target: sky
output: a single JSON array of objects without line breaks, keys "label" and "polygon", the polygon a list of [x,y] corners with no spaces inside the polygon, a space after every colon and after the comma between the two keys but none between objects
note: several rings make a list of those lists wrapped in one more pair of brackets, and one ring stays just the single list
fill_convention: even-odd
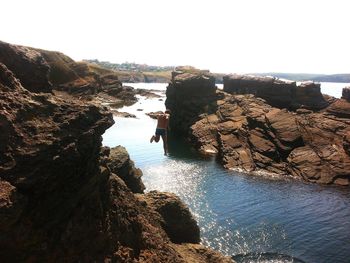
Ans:
[{"label": "sky", "polygon": [[153,65],[191,65],[201,69],[208,69],[213,72],[232,73],[274,72],[335,74],[333,73],[350,73],[350,22],[349,18],[350,1],[343,0],[192,0],[67,0],[1,0],[0,31],[0,40],[10,43],[63,52],[75,60],[94,59],[116,63],[131,62]]}]

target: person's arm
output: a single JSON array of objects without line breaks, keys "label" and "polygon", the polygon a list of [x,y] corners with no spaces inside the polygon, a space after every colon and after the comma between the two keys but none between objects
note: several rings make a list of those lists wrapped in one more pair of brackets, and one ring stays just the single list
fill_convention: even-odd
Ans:
[{"label": "person's arm", "polygon": [[166,124],[167,130],[170,130],[169,119],[170,121],[170,115],[167,114],[166,117]]}]

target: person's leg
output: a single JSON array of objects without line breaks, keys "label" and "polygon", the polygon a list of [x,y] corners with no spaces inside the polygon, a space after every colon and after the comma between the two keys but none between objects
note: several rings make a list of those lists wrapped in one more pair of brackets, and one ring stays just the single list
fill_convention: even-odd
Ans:
[{"label": "person's leg", "polygon": [[167,155],[168,153],[167,137],[167,136],[166,132],[163,136],[162,134],[163,145],[164,151],[164,155]]},{"label": "person's leg", "polygon": [[157,128],[155,134],[155,135],[152,136],[150,140],[150,142],[151,144],[154,140],[157,144],[159,142],[160,138],[159,130]]},{"label": "person's leg", "polygon": [[160,135],[155,135],[154,140],[157,144],[158,143],[160,139]]},{"label": "person's leg", "polygon": [[159,142],[160,138],[160,136],[158,135],[153,135],[150,140],[150,142],[151,144],[154,140],[157,144]]}]

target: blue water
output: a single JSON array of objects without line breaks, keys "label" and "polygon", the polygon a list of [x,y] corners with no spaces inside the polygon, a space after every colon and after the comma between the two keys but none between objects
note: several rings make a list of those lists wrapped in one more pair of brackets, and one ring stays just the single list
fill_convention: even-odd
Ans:
[{"label": "blue water", "polygon": [[[259,255],[282,254],[294,257],[308,263],[350,263],[350,189],[346,188],[303,183],[295,181],[288,181],[278,178],[268,178],[246,175],[231,171],[224,170],[214,159],[204,159],[200,156],[184,142],[170,135],[169,142],[169,156],[164,156],[161,143],[148,143],[155,129],[156,121],[146,116],[144,112],[164,110],[164,102],[157,99],[142,99],[134,105],[120,110],[137,114],[137,119],[115,118],[116,124],[105,133],[103,143],[108,146],[124,145],[137,166],[142,169],[144,182],[148,191],[154,190],[174,192],[189,206],[200,226],[202,243],[220,251],[227,255],[241,255],[255,253]],[[239,260],[242,256],[237,256],[237,262],[297,262],[293,260],[266,258]],[[142,87],[155,88],[150,84],[143,84]],[[164,90],[164,86],[158,85],[158,90]]]}]

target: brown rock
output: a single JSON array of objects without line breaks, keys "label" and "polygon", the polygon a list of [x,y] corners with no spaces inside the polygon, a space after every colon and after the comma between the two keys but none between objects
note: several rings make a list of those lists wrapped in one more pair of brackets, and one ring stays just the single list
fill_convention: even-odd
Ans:
[{"label": "brown rock", "polygon": [[[310,108],[300,108],[293,112],[283,109],[272,107],[267,96],[266,101],[253,95],[232,95],[222,92],[216,98],[217,111],[213,112],[208,111],[191,118],[194,122],[189,129],[189,138],[195,147],[200,151],[213,149],[219,153],[218,158],[226,168],[237,169],[247,172],[263,171],[268,174],[292,175],[303,179],[307,181],[325,184],[335,184],[348,185],[350,176],[349,140],[348,135],[350,129],[349,102],[343,99],[326,100],[332,104],[321,112],[317,113],[309,110],[324,107],[319,91],[319,84],[305,83],[297,87],[287,83],[282,84],[271,78],[259,78],[243,76],[230,76],[225,78],[231,93],[245,93],[268,94],[271,90],[271,85],[286,85],[284,90],[281,94],[291,88],[294,96],[290,103],[292,109],[298,103],[303,107]],[[182,113],[184,119],[199,113],[194,109],[187,107],[187,111]],[[182,109],[175,109],[176,112]],[[176,93],[171,96],[176,97]]]},{"label": "brown rock", "polygon": [[[0,214],[0,262],[175,262],[192,262],[190,258],[176,251],[165,232],[157,221],[153,219],[154,213],[139,202],[121,178],[130,175],[138,174],[123,147],[111,152],[108,148],[101,148],[102,135],[113,123],[112,115],[106,109],[83,103],[79,100],[68,98],[62,99],[51,94],[34,94],[23,88],[12,72],[0,63]],[[175,208],[188,218],[188,213],[176,202]],[[168,203],[164,203],[165,211],[172,202],[172,198]],[[119,176],[113,174],[111,170],[115,171]],[[184,230],[177,228],[179,233]],[[106,157],[111,156],[112,160]]]},{"label": "brown rock", "polygon": [[189,262],[194,263],[200,263],[204,262],[213,263],[234,263],[234,262],[230,257],[226,257],[211,249],[209,249],[199,244],[185,244],[181,245],[175,244],[171,246],[184,258]]},{"label": "brown rock", "polygon": [[135,168],[133,161],[130,158],[125,148],[121,146],[118,146],[111,149],[107,159],[105,163],[111,171],[113,173],[119,176],[125,183],[133,193],[143,193],[145,187],[141,179],[142,175],[142,170]]},{"label": "brown rock", "polygon": [[172,242],[177,243],[200,243],[200,235],[199,228],[196,222],[192,216],[187,206],[174,194],[155,191],[152,191],[144,195],[140,195],[139,198],[147,203],[147,205],[151,210],[155,211],[159,214],[158,219],[162,227],[165,231],[169,237]]},{"label": "brown rock", "polygon": [[319,83],[309,82],[304,82],[302,83],[296,87],[295,92],[294,105],[295,103],[294,108],[298,108],[301,107],[313,110],[317,110],[322,109],[328,106],[328,104],[321,93],[320,85]]},{"label": "brown rock", "polygon": [[342,94],[342,99],[347,100],[349,103],[350,101],[350,87],[345,87],[344,89],[343,87]]},{"label": "brown rock", "polygon": [[224,91],[234,94],[252,94],[256,96],[264,99],[270,103],[273,106],[284,108],[289,106],[292,102],[292,93],[296,86],[296,82],[287,81],[283,81],[276,79],[272,77],[261,77],[246,75],[228,75],[223,77],[224,83]]},{"label": "brown rock", "polygon": [[170,127],[175,132],[187,132],[190,126],[198,119],[198,115],[205,112],[207,113],[211,113],[215,112],[217,108],[216,101],[216,93],[215,78],[206,71],[182,71],[174,72],[172,82],[168,85],[166,93],[167,97],[165,104],[167,108],[171,110],[172,114],[170,120]]},{"label": "brown rock", "polygon": [[326,110],[326,111],[338,117],[343,118],[350,118],[350,102],[344,99],[336,99]]},{"label": "brown rock", "polygon": [[350,156],[350,131],[349,131],[346,133],[345,134],[343,138],[343,146],[346,153]]},{"label": "brown rock", "polygon": [[52,86],[49,80],[49,66],[42,55],[36,50],[32,48],[17,45],[13,45],[0,41],[0,63],[2,63],[12,72],[25,88],[32,92],[43,92],[50,93],[52,89]]},{"label": "brown rock", "polygon": [[325,100],[320,91],[320,84],[309,82],[305,82],[297,86],[296,82],[278,79],[271,77],[262,77],[247,75],[239,75],[236,74],[224,76],[224,91],[233,94],[252,94],[257,97],[263,98],[266,102],[272,106],[279,108],[297,109],[301,107],[313,110],[319,110],[328,106],[328,102]]}]

